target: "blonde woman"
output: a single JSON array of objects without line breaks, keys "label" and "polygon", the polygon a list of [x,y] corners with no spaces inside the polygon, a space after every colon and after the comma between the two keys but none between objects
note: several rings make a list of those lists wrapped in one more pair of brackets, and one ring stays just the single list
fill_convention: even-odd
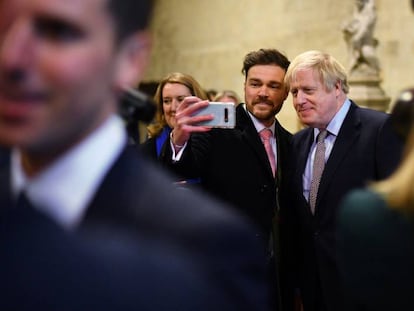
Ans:
[{"label": "blonde woman", "polygon": [[205,92],[198,82],[191,76],[187,74],[178,72],[174,72],[169,74],[161,80],[157,88],[154,98],[157,106],[157,110],[154,122],[148,126],[148,138],[141,146],[144,153],[154,159],[158,159],[162,151],[166,141],[168,141],[171,130],[175,125],[175,113],[177,107],[186,96],[195,96],[202,99],[207,99],[207,96]]}]

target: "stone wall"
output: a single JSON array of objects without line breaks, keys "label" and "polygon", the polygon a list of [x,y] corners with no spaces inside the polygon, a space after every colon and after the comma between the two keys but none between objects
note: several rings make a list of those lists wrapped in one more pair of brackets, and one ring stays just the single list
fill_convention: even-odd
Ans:
[{"label": "stone wall", "polygon": [[[145,81],[158,80],[171,71],[181,71],[191,74],[207,89],[234,89],[243,99],[243,86],[244,78],[241,73],[241,66],[244,55],[249,51],[261,48],[277,48],[285,53],[290,59],[305,50],[318,49],[331,53],[346,66],[348,61],[346,45],[340,28],[342,23],[352,15],[355,1],[323,0],[258,0],[254,1],[244,0],[157,0],[152,28],[154,35],[154,47],[151,66],[146,75]],[[377,51],[382,67],[382,86],[387,95],[394,99],[402,88],[414,85],[414,14],[411,9],[409,0],[376,0],[378,18],[375,35],[380,42]],[[284,126],[293,132],[300,128],[289,97],[278,117]]]}]

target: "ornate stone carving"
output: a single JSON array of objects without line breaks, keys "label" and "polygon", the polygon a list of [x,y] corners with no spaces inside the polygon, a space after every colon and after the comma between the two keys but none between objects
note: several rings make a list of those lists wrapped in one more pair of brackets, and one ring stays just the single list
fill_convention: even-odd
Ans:
[{"label": "ornate stone carving", "polygon": [[374,36],[374,32],[377,18],[375,4],[374,0],[356,0],[354,12],[351,18],[343,23],[341,26],[348,49],[349,63],[349,78],[350,90],[349,97],[354,100],[360,105],[378,110],[387,111],[390,100],[380,86],[381,81],[380,76],[380,63],[376,53],[376,49],[379,43]]},{"label": "ornate stone carving", "polygon": [[379,75],[380,66],[379,61],[376,55],[376,48],[378,44],[378,40],[374,36],[374,31],[377,17],[374,0],[356,0],[354,13],[350,20],[344,22],[342,29],[348,48],[348,54],[350,59],[349,68],[350,74],[363,75]]}]

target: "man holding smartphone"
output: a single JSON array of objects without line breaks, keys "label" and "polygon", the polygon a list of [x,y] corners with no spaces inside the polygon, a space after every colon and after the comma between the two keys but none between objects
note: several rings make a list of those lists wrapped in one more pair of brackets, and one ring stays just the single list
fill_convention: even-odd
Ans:
[{"label": "man holding smartphone", "polygon": [[[291,134],[281,126],[275,118],[289,94],[283,83],[286,71],[290,63],[286,56],[275,49],[261,49],[245,55],[242,72],[245,76],[244,90],[246,103],[238,105],[236,112],[236,125],[234,129],[224,129],[199,126],[200,122],[213,119],[211,115],[196,114],[199,110],[209,105],[208,101],[203,101],[195,97],[188,97],[178,106],[176,114],[176,126],[170,135],[171,145],[162,156],[164,163],[170,167],[178,174],[186,178],[200,177],[202,187],[219,198],[229,203],[242,213],[248,216],[257,227],[256,237],[263,243],[268,254],[270,274],[272,278],[272,291],[273,303],[284,310],[290,309],[292,300],[284,277],[281,273],[284,258],[283,231],[279,223],[279,218],[283,214],[284,176],[287,174]],[[262,131],[270,133],[265,139]]]}]

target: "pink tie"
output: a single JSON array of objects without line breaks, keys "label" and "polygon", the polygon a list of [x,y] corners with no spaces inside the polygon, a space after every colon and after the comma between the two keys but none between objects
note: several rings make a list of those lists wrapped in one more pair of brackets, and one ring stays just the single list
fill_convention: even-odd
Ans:
[{"label": "pink tie", "polygon": [[272,136],[273,135],[271,130],[267,128],[266,128],[259,132],[259,134],[260,136],[264,145],[272,170],[273,176],[275,176],[275,167],[276,169],[275,157],[270,141],[270,139]]}]

